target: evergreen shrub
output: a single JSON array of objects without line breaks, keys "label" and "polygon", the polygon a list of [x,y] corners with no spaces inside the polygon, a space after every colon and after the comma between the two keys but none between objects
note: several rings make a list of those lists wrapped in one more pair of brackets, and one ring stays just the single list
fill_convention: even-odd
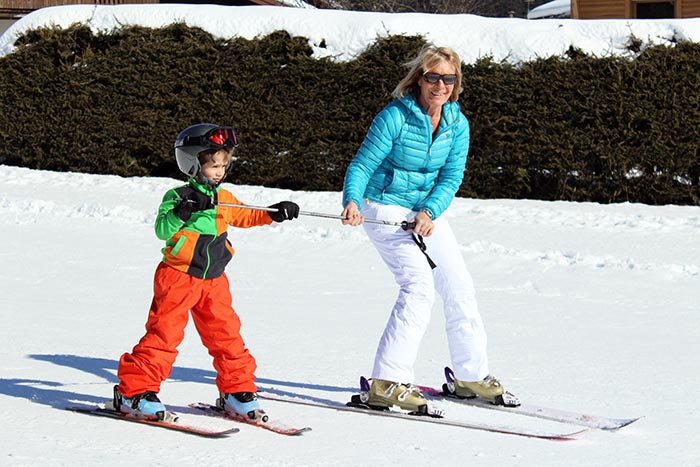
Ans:
[{"label": "evergreen shrub", "polygon": [[[202,30],[177,23],[159,30],[132,26],[97,35],[84,25],[30,30],[18,40],[16,51],[0,59],[0,163],[39,169],[121,175],[181,177],[174,160],[173,143],[178,132],[193,123],[210,122],[235,126],[240,142],[230,180],[235,183],[305,190],[340,191],[345,170],[377,112],[392,99],[391,92],[407,70],[403,66],[425,43],[422,37],[394,36],[378,40],[354,60],[346,62],[313,58],[307,39],[279,31],[257,39],[216,39]],[[466,176],[459,195],[482,198],[510,198],[663,204],[700,204],[700,44],[681,42],[672,47],[657,46],[630,51],[631,58],[590,56],[573,49],[565,56],[517,64],[499,63],[487,58],[463,67],[465,80],[460,102],[471,123],[472,137]]]}]

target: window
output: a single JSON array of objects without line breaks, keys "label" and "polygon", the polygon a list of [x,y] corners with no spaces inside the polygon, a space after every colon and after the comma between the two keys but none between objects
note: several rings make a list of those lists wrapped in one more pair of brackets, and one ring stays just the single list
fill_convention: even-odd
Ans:
[{"label": "window", "polygon": [[650,19],[675,18],[675,12],[673,2],[668,2],[635,2],[634,7],[635,12],[634,17],[638,19]]}]

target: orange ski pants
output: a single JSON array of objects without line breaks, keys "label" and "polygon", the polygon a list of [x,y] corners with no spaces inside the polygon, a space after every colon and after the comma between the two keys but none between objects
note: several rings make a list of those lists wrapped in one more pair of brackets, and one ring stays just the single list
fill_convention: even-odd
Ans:
[{"label": "orange ski pants", "polygon": [[228,393],[243,392],[256,392],[255,380],[256,361],[246,348],[240,333],[241,322],[231,305],[232,299],[226,274],[213,279],[199,279],[161,263],[156,270],[154,280],[154,295],[146,326],[146,333],[132,351],[121,356],[118,369],[119,392],[127,398],[148,391],[159,392],[161,382],[169,376],[178,353],[177,348],[182,341],[190,312],[202,342],[213,358],[213,364],[217,373],[216,384],[219,391]]}]

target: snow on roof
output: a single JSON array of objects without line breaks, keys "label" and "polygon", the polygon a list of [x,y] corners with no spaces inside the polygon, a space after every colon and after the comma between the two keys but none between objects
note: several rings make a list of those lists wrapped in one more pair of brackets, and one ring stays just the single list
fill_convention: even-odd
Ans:
[{"label": "snow on roof", "polygon": [[571,4],[570,0],[553,0],[553,1],[543,4],[529,11],[527,17],[529,19],[563,17],[570,17],[571,11]]}]

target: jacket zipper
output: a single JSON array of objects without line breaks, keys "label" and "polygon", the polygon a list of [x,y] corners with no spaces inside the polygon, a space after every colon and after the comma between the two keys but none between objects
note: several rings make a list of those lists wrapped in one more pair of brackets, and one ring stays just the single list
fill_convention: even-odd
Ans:
[{"label": "jacket zipper", "polygon": [[217,240],[218,234],[216,227],[216,208],[215,206],[214,217],[213,221],[214,223],[214,235],[212,240],[207,244],[206,249],[206,259],[207,257],[206,267],[203,272],[203,276],[202,279],[206,279],[208,271],[211,265],[211,261],[210,248],[212,244]]}]

